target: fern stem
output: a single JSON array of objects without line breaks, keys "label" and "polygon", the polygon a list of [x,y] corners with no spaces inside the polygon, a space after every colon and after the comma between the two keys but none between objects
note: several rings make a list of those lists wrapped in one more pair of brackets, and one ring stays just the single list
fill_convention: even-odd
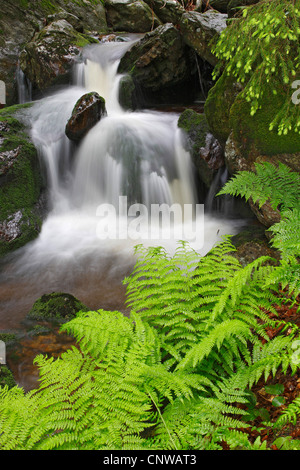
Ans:
[{"label": "fern stem", "polygon": [[170,440],[172,443],[175,449],[175,450],[179,450],[178,449],[174,440],[172,437],[170,432],[163,417],[159,408],[151,394],[149,390],[148,391],[148,395],[149,395],[157,410],[164,426],[169,436]]}]

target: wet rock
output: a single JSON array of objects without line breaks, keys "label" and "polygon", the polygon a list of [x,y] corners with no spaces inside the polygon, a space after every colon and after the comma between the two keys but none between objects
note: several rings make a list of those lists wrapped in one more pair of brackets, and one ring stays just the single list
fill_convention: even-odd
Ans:
[{"label": "wet rock", "polygon": [[191,109],[186,109],[181,115],[178,121],[178,126],[185,131],[187,138],[187,147],[191,154],[192,159],[198,172],[200,178],[207,188],[209,188],[218,170],[225,165],[223,149],[217,140],[210,131],[204,114],[200,114]]},{"label": "wet rock", "polygon": [[138,101],[137,92],[133,79],[130,75],[125,75],[120,79],[119,86],[119,102],[122,107],[126,110],[130,110],[133,111],[137,109],[138,105]]},{"label": "wet rock", "polygon": [[186,44],[195,50],[200,57],[208,62],[215,67],[217,59],[213,53],[211,43],[213,40],[217,40],[222,31],[227,27],[227,15],[213,10],[210,10],[204,13],[195,12],[187,12],[181,16],[180,27],[181,33]]},{"label": "wet rock", "polygon": [[105,101],[99,94],[95,92],[91,92],[84,95],[79,99],[75,105],[71,116],[66,126],[66,130],[65,131],[68,138],[76,142],[80,141],[87,133],[106,113],[105,105]]},{"label": "wet rock", "polygon": [[275,260],[270,262],[270,264],[276,265],[280,258],[280,252],[270,247],[268,239],[266,236],[265,227],[258,225],[253,225],[252,227],[248,227],[243,230],[238,234],[232,237],[231,241],[236,248],[236,252],[232,254],[238,259],[242,266],[245,266],[262,256],[267,256]]},{"label": "wet rock", "polygon": [[74,296],[68,293],[54,292],[49,294],[45,294],[36,300],[26,318],[28,320],[55,321],[59,323],[69,321],[76,316],[79,311],[83,311],[85,312],[89,311],[88,307],[86,306]]},{"label": "wet rock", "polygon": [[181,17],[185,11],[184,7],[176,0],[144,0],[150,7],[154,12],[162,23],[171,23],[175,25],[179,24]]},{"label": "wet rock", "polygon": [[43,198],[44,190],[44,183],[40,167],[37,151],[27,133],[27,125],[28,119],[26,114],[28,106],[16,106],[9,108],[4,108],[0,113],[0,237],[0,257],[22,246],[37,236],[41,228],[44,206]]},{"label": "wet rock", "polygon": [[109,26],[111,26],[114,31],[123,31],[135,33],[144,33],[152,30],[161,24],[160,20],[157,17],[152,11],[150,7],[142,0],[105,0],[105,6],[107,14],[107,21]]},{"label": "wet rock", "polygon": [[6,88],[6,104],[9,106],[18,103],[18,94],[17,73],[19,55],[25,44],[31,41],[34,35],[39,31],[44,28],[48,15],[63,14],[67,16],[71,23],[74,21],[73,16],[79,19],[80,25],[76,19],[76,29],[81,31],[102,33],[107,31],[107,27],[104,7],[101,0],[93,0],[93,2],[82,0],[73,1],[65,0],[38,1],[32,2],[23,1],[13,2],[10,0],[1,0],[0,29],[0,80],[4,81]]},{"label": "wet rock", "polygon": [[46,26],[39,32],[34,37],[24,48],[20,55],[20,67],[26,76],[37,90],[43,90],[55,84],[68,83],[70,79],[70,72],[75,61],[80,55],[82,48],[96,40],[90,37],[77,32],[70,23],[63,19],[54,22]]},{"label": "wet rock", "polygon": [[[178,101],[178,86],[184,94],[185,85],[191,78],[191,64],[189,54],[182,40],[180,33],[171,22],[167,24],[160,26],[153,31],[147,34],[132,46],[121,59],[118,72],[123,73],[129,73],[133,79],[136,87],[147,100],[162,98],[168,99],[168,92],[170,89],[170,95],[176,87],[176,96]],[[157,92],[160,92],[159,96]]]}]

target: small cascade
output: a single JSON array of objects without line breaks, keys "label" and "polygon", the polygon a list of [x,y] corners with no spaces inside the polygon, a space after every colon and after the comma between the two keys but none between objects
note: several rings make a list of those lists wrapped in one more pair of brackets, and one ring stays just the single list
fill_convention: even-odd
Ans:
[{"label": "small cascade", "polygon": [[216,197],[218,193],[225,184],[229,177],[229,173],[226,167],[222,167],[218,169],[218,170],[209,189],[207,196],[206,195],[205,207],[208,213],[214,214],[215,213],[223,217],[235,217],[234,199],[228,195],[224,195]]},{"label": "small cascade", "polygon": [[32,85],[29,79],[27,78],[18,64],[16,73],[16,77],[18,93],[18,100],[19,104],[23,104],[32,101]]},{"label": "small cascade", "polygon": [[[172,254],[178,245],[178,240],[186,239],[200,254],[205,254],[223,235],[235,232],[237,224],[206,212],[205,219],[196,210],[198,203],[194,177],[194,172],[189,153],[184,149],[182,132],[177,125],[179,115],[172,112],[162,112],[146,110],[130,112],[122,109],[118,99],[118,89],[121,76],[117,73],[119,61],[128,48],[138,39],[134,36],[122,41],[89,46],[84,50],[82,62],[74,68],[74,84],[34,102],[30,110],[32,138],[38,150],[42,164],[45,169],[49,193],[50,212],[44,221],[40,235],[33,241],[11,256],[0,274],[0,321],[12,324],[23,317],[35,300],[44,293],[53,291],[70,292],[91,308],[123,309],[124,290],[120,288],[122,279],[130,272],[135,261],[133,247],[142,242],[145,246],[162,245]],[[88,133],[77,147],[65,136],[65,126],[78,99],[84,94],[93,90],[105,98],[107,113]],[[31,100],[29,85],[19,69],[19,91],[20,101]],[[216,190],[228,175],[220,172],[213,184],[206,203],[210,209]],[[177,211],[171,225],[164,223],[174,207]],[[14,317],[8,321],[8,311],[14,311]],[[185,218],[178,217],[190,209]],[[134,233],[132,227],[139,227]],[[164,230],[159,232],[160,224]]]}]

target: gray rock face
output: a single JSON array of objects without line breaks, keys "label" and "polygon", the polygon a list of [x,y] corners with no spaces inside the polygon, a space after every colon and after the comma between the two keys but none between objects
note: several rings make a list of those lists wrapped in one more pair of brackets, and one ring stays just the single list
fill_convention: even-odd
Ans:
[{"label": "gray rock face", "polygon": [[66,126],[66,134],[70,140],[77,142],[81,140],[94,125],[100,120],[102,116],[106,114],[105,105],[105,100],[101,97],[95,92],[92,92],[84,95],[79,99],[75,105],[71,116]]},{"label": "gray rock face", "polygon": [[143,33],[148,32],[160,25],[162,23],[152,11],[150,7],[142,0],[106,0],[105,4],[107,15],[107,19],[108,25],[112,27],[114,31],[123,31],[137,33]]},{"label": "gray rock face", "polygon": [[214,38],[216,39],[226,27],[227,15],[210,10],[205,13],[192,12],[188,12],[182,15],[180,23],[180,28],[183,38],[187,45],[194,49],[200,57],[208,62],[215,67],[217,60],[212,52],[210,43]]}]

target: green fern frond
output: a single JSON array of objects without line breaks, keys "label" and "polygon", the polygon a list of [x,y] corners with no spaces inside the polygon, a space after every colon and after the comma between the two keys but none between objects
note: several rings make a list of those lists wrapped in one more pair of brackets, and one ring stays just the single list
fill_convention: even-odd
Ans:
[{"label": "green fern frond", "polygon": [[251,198],[254,203],[258,203],[260,208],[265,202],[269,201],[275,210],[281,205],[285,209],[292,209],[299,204],[300,178],[299,174],[280,162],[276,166],[268,162],[254,163],[255,171],[240,171],[227,182],[218,194],[220,195],[229,194],[233,196],[237,196],[244,197],[247,202]]}]

